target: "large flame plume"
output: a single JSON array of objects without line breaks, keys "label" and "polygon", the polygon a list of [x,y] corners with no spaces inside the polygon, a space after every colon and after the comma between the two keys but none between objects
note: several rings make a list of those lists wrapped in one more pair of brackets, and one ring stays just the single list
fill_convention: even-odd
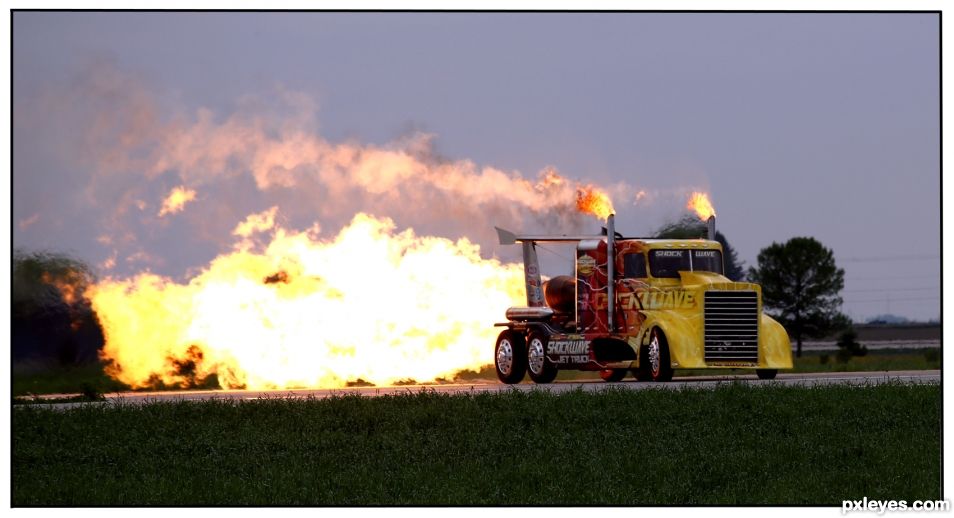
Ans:
[{"label": "large flame plume", "polygon": [[711,202],[707,193],[696,191],[691,194],[687,203],[687,209],[694,211],[695,213],[701,220],[706,221],[710,217],[716,215],[715,210]]},{"label": "large flame plume", "polygon": [[[318,107],[313,96],[280,88],[266,96],[242,96],[230,112],[220,113],[203,106],[185,106],[153,91],[134,76],[107,65],[97,65],[66,89],[43,96],[37,120],[54,116],[69,128],[70,163],[84,164],[92,169],[84,198],[99,211],[97,241],[105,247],[102,267],[117,274],[94,285],[88,292],[107,339],[103,354],[112,376],[133,386],[190,385],[215,374],[223,388],[339,387],[361,380],[381,385],[411,379],[422,383],[491,364],[496,322],[508,306],[522,303],[525,292],[521,266],[481,257],[477,243],[494,243],[493,225],[545,232],[582,231],[588,214],[603,220],[614,211],[610,195],[622,204],[647,203],[646,192],[626,183],[598,187],[545,167],[534,175],[441,155],[431,134],[416,132],[382,144],[332,139],[319,132]],[[185,281],[158,274],[196,266],[194,254],[166,254],[170,237],[187,249],[189,241],[212,247],[219,256]],[[317,228],[299,231],[315,219],[338,237],[319,237]],[[468,237],[457,241],[420,235]],[[22,229],[37,223],[23,218]],[[245,216],[263,206],[272,209]]]},{"label": "large flame plume", "polygon": [[[316,228],[294,232],[274,225],[275,209],[251,216],[234,232],[242,238],[231,252],[216,257],[201,273],[183,284],[146,272],[129,279],[107,279],[91,288],[91,299],[107,337],[103,355],[112,376],[134,387],[163,384],[186,386],[214,374],[223,388],[343,387],[359,380],[380,385],[410,380],[426,382],[492,363],[492,344],[498,330],[491,325],[506,307],[519,303],[523,296],[522,267],[481,258],[477,246],[468,241],[416,236],[412,229],[397,233],[391,221],[359,213],[332,241],[319,239]],[[268,243],[257,247],[250,235],[270,230]]]}]

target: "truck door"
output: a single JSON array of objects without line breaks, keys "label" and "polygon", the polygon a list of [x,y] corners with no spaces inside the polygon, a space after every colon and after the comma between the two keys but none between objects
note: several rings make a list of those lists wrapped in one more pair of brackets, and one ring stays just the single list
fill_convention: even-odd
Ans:
[{"label": "truck door", "polygon": [[616,287],[617,293],[617,315],[616,319],[617,331],[630,336],[638,333],[644,317],[640,311],[641,307],[639,296],[641,292],[648,288],[646,259],[645,255],[640,248],[631,245],[619,251],[617,265],[621,275]]},{"label": "truck door", "polygon": [[607,300],[606,277],[606,242],[602,240],[583,240],[578,244],[576,262],[577,292],[577,328],[586,335],[607,333],[607,320],[606,316]]}]

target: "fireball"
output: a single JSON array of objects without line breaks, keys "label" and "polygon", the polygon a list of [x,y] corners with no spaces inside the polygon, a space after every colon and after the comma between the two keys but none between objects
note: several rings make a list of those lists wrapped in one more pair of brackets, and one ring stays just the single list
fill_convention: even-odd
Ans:
[{"label": "fireball", "polygon": [[687,204],[687,209],[694,211],[701,220],[706,221],[708,218],[716,215],[715,210],[711,202],[707,193],[698,191],[691,194]]},{"label": "fireball", "polygon": [[614,213],[612,202],[606,192],[599,188],[592,185],[587,185],[578,188],[577,195],[577,209],[582,213],[593,215],[601,220],[605,220],[610,214]]}]

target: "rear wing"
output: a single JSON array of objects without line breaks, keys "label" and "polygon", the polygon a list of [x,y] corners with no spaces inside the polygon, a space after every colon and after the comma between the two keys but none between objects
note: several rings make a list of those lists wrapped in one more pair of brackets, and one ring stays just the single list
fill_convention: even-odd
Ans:
[{"label": "rear wing", "polygon": [[511,245],[522,241],[527,302],[528,307],[541,307],[545,305],[538,259],[535,248],[535,242],[575,242],[607,239],[607,313],[608,330],[613,333],[613,318],[615,309],[614,286],[614,253],[616,236],[615,227],[615,214],[610,214],[606,221],[606,235],[564,235],[558,236],[536,235],[517,235],[510,231],[495,227],[501,245]]},{"label": "rear wing", "polygon": [[517,235],[510,231],[495,226],[501,246],[502,245],[511,245],[517,242],[568,242],[599,239],[607,237],[603,235]]}]

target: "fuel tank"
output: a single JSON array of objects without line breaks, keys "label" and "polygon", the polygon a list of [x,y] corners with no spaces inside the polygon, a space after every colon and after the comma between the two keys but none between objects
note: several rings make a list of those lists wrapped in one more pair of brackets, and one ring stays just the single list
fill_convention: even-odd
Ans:
[{"label": "fuel tank", "polygon": [[543,289],[546,302],[548,306],[558,313],[573,313],[576,305],[576,279],[571,276],[556,276],[543,283]]}]

